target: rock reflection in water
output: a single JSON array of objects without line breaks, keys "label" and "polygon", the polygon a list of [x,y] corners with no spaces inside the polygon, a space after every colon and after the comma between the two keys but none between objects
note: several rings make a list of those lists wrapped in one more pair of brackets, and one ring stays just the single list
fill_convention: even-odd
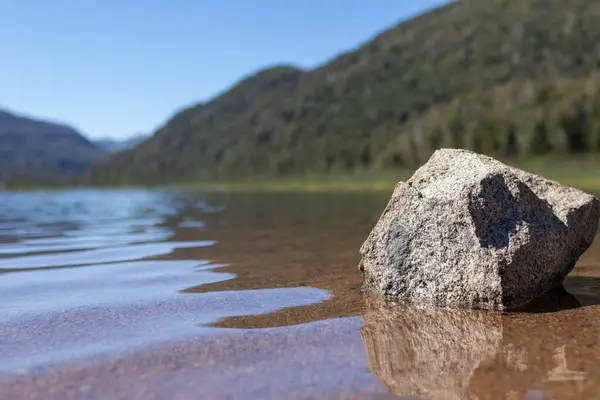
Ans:
[{"label": "rock reflection in water", "polygon": [[394,393],[401,396],[416,395],[426,399],[539,399],[598,398],[600,391],[600,348],[598,340],[600,331],[600,310],[598,306],[580,307],[578,301],[561,287],[538,301],[546,307],[541,310],[534,304],[522,312],[504,313],[464,310],[410,307],[402,305],[383,304],[367,296],[367,310],[364,316],[365,324],[361,332],[371,370]]}]

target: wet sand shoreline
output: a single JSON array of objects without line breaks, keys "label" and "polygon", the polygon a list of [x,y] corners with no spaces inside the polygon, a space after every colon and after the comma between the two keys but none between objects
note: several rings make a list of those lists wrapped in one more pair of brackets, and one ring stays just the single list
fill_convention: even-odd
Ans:
[{"label": "wet sand shoreline", "polygon": [[[229,208],[207,206],[206,200],[192,195],[174,199],[144,195],[135,200],[133,210],[176,202],[175,212],[167,207],[164,218],[156,210],[125,223],[123,219],[101,216],[90,226],[79,227],[79,220],[65,224],[60,214],[56,226],[42,226],[42,234],[58,229],[50,238],[7,237],[3,262],[10,268],[12,253],[27,244],[69,246],[78,235],[99,248],[94,253],[76,253],[71,257],[84,260],[91,254],[102,261],[118,255],[122,261],[60,267],[61,251],[48,258],[20,258],[21,269],[0,269],[0,373],[0,400],[71,399],[389,399],[408,396],[493,399],[498,398],[593,398],[600,388],[600,288],[600,242],[596,241],[567,279],[563,306],[534,312],[504,314],[449,310],[391,310],[371,304],[362,292],[357,251],[386,200],[386,195],[252,195],[213,199],[212,204],[227,204]],[[125,262],[132,238],[160,236],[172,231],[170,237],[145,246],[141,258]],[[40,235],[35,221],[24,228],[26,234]],[[107,238],[124,245],[115,251]],[[204,246],[187,246],[180,243],[211,243]],[[32,259],[37,267],[27,268]]]},{"label": "wet sand shoreline", "polygon": [[136,351],[127,351],[117,356],[102,357],[85,361],[61,365],[23,374],[0,375],[0,399],[60,399],[75,398],[98,399],[183,399],[192,398],[215,399],[241,399],[254,398],[269,399],[292,398],[301,399],[316,398],[331,399],[370,398],[375,399],[394,398],[369,371],[362,340],[359,333],[362,323],[361,317],[323,321],[290,327],[237,331],[171,343],[167,343]]},{"label": "wet sand shoreline", "polygon": [[[218,328],[180,340],[170,340],[108,354],[17,372],[0,374],[0,399],[6,399],[239,399],[285,399],[504,398],[578,398],[595,399],[600,389],[600,298],[588,294],[600,288],[600,278],[572,276],[566,284],[573,293],[562,291],[542,304],[548,308],[523,312],[496,312],[393,305],[383,306],[368,295],[364,295],[365,311],[360,316],[337,318],[289,326],[254,329],[228,329]],[[590,279],[591,285],[581,289],[581,278]]]}]

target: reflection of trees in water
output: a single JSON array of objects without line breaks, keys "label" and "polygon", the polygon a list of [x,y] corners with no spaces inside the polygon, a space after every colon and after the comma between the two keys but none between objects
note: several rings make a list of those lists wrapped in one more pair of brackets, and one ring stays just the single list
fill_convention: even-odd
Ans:
[{"label": "reflection of trees in water", "polygon": [[560,288],[539,301],[546,306],[546,312],[499,313],[470,310],[457,310],[384,305],[368,297],[368,310],[364,315],[365,324],[361,332],[372,371],[397,395],[417,395],[427,399],[492,399],[597,398],[600,390],[600,347],[598,342],[600,331],[600,309],[596,306],[581,308],[575,298]]}]

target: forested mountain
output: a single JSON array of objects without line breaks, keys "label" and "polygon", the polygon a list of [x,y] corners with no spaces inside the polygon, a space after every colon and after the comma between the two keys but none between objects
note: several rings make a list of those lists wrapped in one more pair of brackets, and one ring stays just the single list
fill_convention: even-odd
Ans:
[{"label": "forested mountain", "polygon": [[600,98],[598,94],[600,65],[600,2],[592,0],[461,0],[400,23],[353,51],[340,55],[318,68],[305,71],[289,66],[270,68],[250,76],[210,101],[178,112],[148,140],[132,150],[119,153],[92,169],[86,178],[91,182],[104,184],[129,182],[160,183],[207,179],[232,179],[257,176],[282,176],[313,173],[344,173],[359,170],[384,170],[417,165],[439,146],[468,147],[494,156],[593,151],[600,151]]},{"label": "forested mountain", "polygon": [[72,178],[80,174],[93,163],[105,157],[106,153],[97,147],[75,130],[68,126],[21,116],[0,110],[0,183],[27,181],[57,180]]}]

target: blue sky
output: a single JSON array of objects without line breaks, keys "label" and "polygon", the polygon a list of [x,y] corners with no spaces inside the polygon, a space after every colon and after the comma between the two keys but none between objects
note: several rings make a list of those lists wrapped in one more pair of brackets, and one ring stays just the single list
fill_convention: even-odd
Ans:
[{"label": "blue sky", "polygon": [[285,63],[310,68],[326,62],[338,53],[352,49],[387,27],[430,8],[448,2],[442,0],[114,0],[0,0],[0,107],[22,113],[68,123],[92,138],[107,137],[123,138],[138,133],[151,133],[181,107],[209,99],[248,74],[270,65]]}]

